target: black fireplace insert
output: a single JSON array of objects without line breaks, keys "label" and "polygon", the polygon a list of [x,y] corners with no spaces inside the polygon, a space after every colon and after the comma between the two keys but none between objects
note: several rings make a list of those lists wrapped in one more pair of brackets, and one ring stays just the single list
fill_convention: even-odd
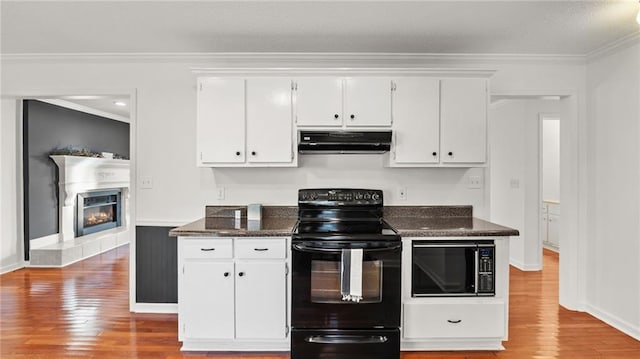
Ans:
[{"label": "black fireplace insert", "polygon": [[117,227],[122,226],[122,194],[121,190],[107,190],[103,191],[96,191],[77,194],[76,236],[77,237]]}]

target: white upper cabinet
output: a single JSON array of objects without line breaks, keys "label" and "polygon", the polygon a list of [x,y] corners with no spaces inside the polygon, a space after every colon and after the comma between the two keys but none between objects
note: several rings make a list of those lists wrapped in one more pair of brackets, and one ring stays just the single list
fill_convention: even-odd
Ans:
[{"label": "white upper cabinet", "polygon": [[456,78],[454,79],[442,79],[440,97],[441,140],[440,145],[442,163],[484,163],[486,159],[487,113],[487,79],[468,79]]},{"label": "white upper cabinet", "polygon": [[292,123],[292,100],[291,96],[292,86],[291,80],[286,78],[257,78],[246,80],[246,109],[247,139],[246,146],[248,163],[291,163],[294,157]]},{"label": "white upper cabinet", "polygon": [[335,77],[318,77],[316,78],[299,78],[294,80],[295,96],[294,94],[296,125],[302,127],[391,127],[391,80],[387,78],[361,77],[351,77],[347,78]]},{"label": "white upper cabinet", "polygon": [[344,110],[346,126],[391,126],[391,80],[382,78],[353,77],[345,80],[345,103]]},{"label": "white upper cabinet", "polygon": [[265,78],[237,78],[206,77],[198,79],[197,112],[197,139],[198,165],[206,167],[245,166],[295,166],[294,135],[292,120],[292,83],[290,79],[277,77]]},{"label": "white upper cabinet", "polygon": [[393,104],[393,133],[392,164],[412,165],[427,164],[437,164],[439,160],[439,138],[440,134],[439,123],[439,79],[424,77],[407,77],[394,79]]},{"label": "white upper cabinet", "polygon": [[197,101],[197,139],[198,163],[245,163],[245,80],[238,78],[199,78],[198,82]]},{"label": "white upper cabinet", "polygon": [[299,126],[341,126],[343,121],[342,94],[342,79],[334,77],[316,77],[314,78],[299,78],[295,80],[295,86],[294,100],[296,115],[296,124]]}]

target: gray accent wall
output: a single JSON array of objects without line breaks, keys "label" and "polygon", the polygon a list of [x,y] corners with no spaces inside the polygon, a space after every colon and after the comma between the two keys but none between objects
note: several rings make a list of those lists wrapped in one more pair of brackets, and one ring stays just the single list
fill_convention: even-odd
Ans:
[{"label": "gray accent wall", "polygon": [[136,303],[177,303],[177,298],[178,294],[177,283],[178,270],[177,265],[177,237],[168,237],[168,232],[174,227],[136,226]]},{"label": "gray accent wall", "polygon": [[53,150],[70,146],[84,148],[96,152],[110,152],[129,157],[129,124],[35,100],[24,100],[23,105],[23,144],[25,204],[25,258],[28,260],[29,240],[58,233],[58,207],[57,166],[48,156]]}]

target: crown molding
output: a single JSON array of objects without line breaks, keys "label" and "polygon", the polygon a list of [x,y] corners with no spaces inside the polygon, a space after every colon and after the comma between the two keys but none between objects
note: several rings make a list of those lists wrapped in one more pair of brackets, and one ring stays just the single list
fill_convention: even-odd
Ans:
[{"label": "crown molding", "polygon": [[338,67],[342,66],[351,67],[421,67],[450,65],[483,65],[501,63],[540,64],[584,64],[587,58],[582,55],[542,54],[476,54],[454,53],[445,54],[433,53],[331,53],[309,52],[298,53],[294,52],[225,52],[223,53],[26,53],[2,54],[0,58],[3,63],[48,63],[52,62],[73,63],[189,63],[196,67],[200,64],[204,67],[275,67],[285,66],[298,67],[304,66],[311,67]]},{"label": "crown molding", "polygon": [[586,61],[591,62],[596,60],[627,48],[636,44],[640,42],[640,31],[623,37],[618,40],[608,44],[600,48],[590,52],[586,56]]}]

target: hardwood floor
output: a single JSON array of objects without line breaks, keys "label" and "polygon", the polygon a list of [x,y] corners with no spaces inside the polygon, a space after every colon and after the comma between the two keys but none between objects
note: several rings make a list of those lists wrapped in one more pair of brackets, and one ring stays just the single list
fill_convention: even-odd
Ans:
[{"label": "hardwood floor", "polygon": [[[289,357],[286,353],[182,353],[177,338],[177,316],[172,314],[130,314],[128,307],[128,277],[129,247],[125,246],[61,269],[23,269],[0,276],[1,321],[0,326],[0,355],[2,359],[19,358],[225,358],[281,359]],[[510,320],[509,339],[505,344],[506,350],[498,352],[404,352],[402,359],[450,358],[640,358],[640,342],[583,313],[571,312],[558,306],[558,255],[545,250],[543,272],[524,272],[511,268]]]}]

